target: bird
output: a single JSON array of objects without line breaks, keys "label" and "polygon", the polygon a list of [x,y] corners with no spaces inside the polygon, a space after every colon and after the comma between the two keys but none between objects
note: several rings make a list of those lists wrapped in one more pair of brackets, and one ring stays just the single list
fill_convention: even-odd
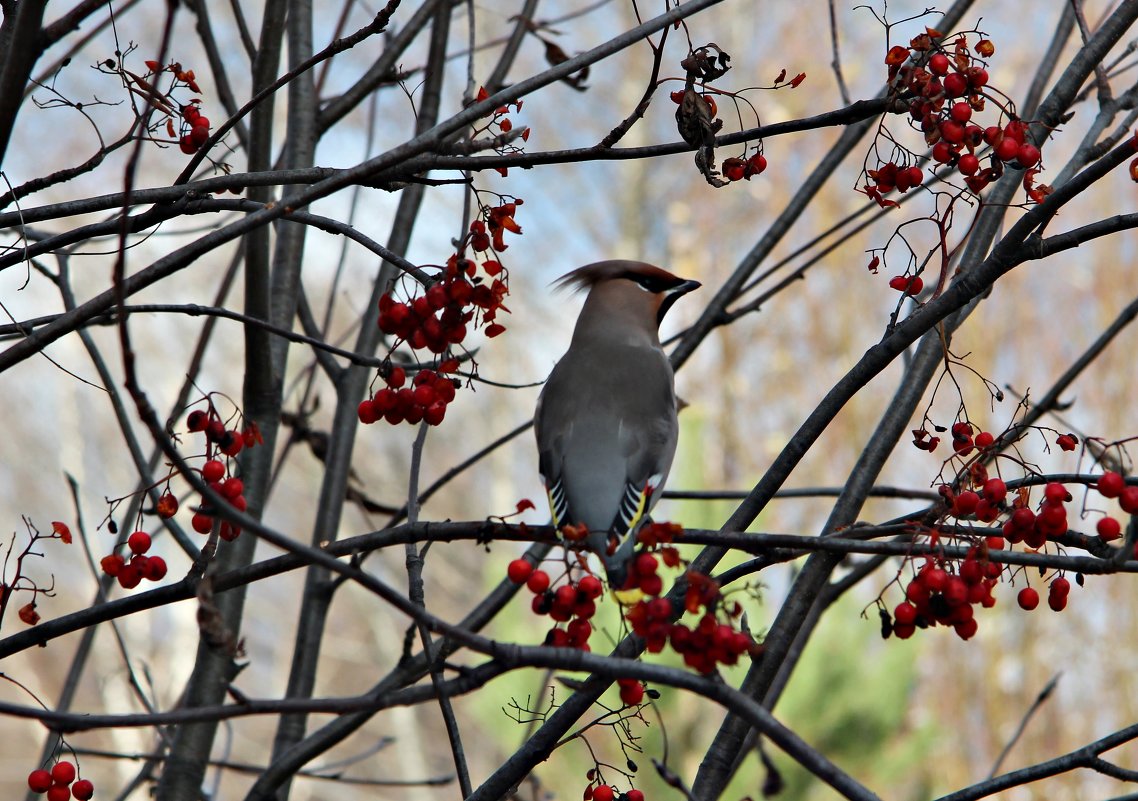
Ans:
[{"label": "bird", "polygon": [[601,558],[612,590],[620,601],[638,530],[657,501],[672,464],[678,440],[677,403],[672,366],[661,345],[657,327],[678,298],[700,287],[697,281],[681,278],[659,267],[639,261],[613,260],[592,263],[566,274],[555,282],[557,289],[586,290],[588,294],[578,318],[568,350],[554,366],[540,393],[534,422],[540,476],[546,490],[554,527],[587,526],[586,544]]}]

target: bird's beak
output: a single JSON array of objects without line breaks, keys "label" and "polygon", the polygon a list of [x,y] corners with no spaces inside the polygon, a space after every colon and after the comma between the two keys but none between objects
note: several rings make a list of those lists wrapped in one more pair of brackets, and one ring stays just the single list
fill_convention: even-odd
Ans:
[{"label": "bird's beak", "polygon": [[663,297],[657,312],[657,326],[661,323],[667,312],[675,302],[677,300],[684,295],[700,287],[701,283],[694,280],[687,280],[666,292]]}]

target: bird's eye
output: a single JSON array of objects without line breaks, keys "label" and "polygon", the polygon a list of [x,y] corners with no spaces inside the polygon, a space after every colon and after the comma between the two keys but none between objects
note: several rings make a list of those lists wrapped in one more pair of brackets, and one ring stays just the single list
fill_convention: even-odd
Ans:
[{"label": "bird's eye", "polygon": [[668,287],[661,280],[654,276],[649,276],[632,274],[628,276],[638,287],[647,292],[652,293],[661,293],[666,291]]}]

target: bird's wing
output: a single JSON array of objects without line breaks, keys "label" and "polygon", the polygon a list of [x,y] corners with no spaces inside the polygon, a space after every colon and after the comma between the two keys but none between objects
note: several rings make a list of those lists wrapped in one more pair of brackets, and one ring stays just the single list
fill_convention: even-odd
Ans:
[{"label": "bird's wing", "polygon": [[[613,531],[621,540],[638,526],[655,501],[654,494],[666,478],[676,446],[677,432],[671,370],[663,353],[657,349],[636,348],[631,354],[616,346],[602,353],[570,352],[556,366],[542,391],[535,419],[541,473],[556,526],[584,522],[593,531]],[[569,376],[588,376],[587,382],[572,384]]]}]

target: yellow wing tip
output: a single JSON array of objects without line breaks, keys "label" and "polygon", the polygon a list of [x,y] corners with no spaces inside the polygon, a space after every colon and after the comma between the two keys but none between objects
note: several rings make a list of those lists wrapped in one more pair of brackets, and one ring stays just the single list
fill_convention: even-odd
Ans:
[{"label": "yellow wing tip", "polygon": [[625,606],[630,606],[634,605],[646,597],[643,591],[638,588],[633,588],[624,590],[611,590],[611,594],[618,604]]}]

